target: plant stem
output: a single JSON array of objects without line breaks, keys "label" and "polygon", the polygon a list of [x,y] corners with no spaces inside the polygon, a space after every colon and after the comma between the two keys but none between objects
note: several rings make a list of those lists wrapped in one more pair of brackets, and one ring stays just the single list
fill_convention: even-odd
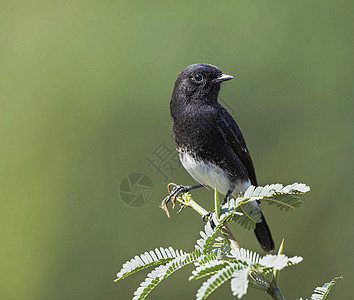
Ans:
[{"label": "plant stem", "polygon": [[197,212],[202,216],[204,216],[208,214],[208,211],[201,206],[191,198],[189,199],[188,200],[188,206],[195,210]]},{"label": "plant stem", "polygon": [[274,282],[270,282],[266,279],[253,272],[252,272],[250,276],[250,279],[249,284],[253,286],[255,288],[266,292],[275,300],[286,300],[284,296],[282,294],[278,286]]},{"label": "plant stem", "polygon": [[236,240],[231,231],[227,225],[227,223],[225,222],[220,229],[222,234],[223,234],[225,238],[229,240],[230,244],[230,247],[234,250],[238,249],[239,250],[241,249],[239,245]]},{"label": "plant stem", "polygon": [[278,286],[276,285],[271,284],[271,285],[268,291],[267,292],[273,299],[278,300],[286,300],[284,296],[282,294]]}]

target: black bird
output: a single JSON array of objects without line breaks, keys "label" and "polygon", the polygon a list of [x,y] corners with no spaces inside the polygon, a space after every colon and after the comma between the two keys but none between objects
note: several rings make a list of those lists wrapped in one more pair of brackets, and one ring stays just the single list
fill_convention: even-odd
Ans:
[{"label": "black bird", "polygon": [[[193,64],[181,71],[175,82],[170,104],[170,110],[173,121],[173,130],[175,138],[176,146],[181,163],[193,178],[201,184],[190,186],[177,186],[172,192],[168,200],[180,193],[204,186],[216,187],[219,192],[225,195],[224,204],[230,195],[237,197],[239,193],[245,192],[250,185],[258,185],[253,164],[243,136],[236,122],[223,106],[218,103],[218,96],[220,88],[222,82],[233,79],[233,76],[223,74],[221,70],[215,66],[208,64]],[[262,213],[262,223],[257,223],[254,231],[258,241],[263,249],[268,252],[274,249],[274,243],[268,226]],[[253,207],[261,212],[258,202],[252,202]]]}]

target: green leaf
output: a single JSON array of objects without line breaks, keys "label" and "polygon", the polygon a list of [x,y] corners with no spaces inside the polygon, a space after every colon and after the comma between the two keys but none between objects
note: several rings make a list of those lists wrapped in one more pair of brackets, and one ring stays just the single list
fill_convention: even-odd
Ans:
[{"label": "green leaf", "polygon": [[209,295],[225,282],[230,279],[234,271],[239,268],[238,264],[234,263],[233,263],[217,272],[206,281],[205,281],[199,289],[197,293],[196,298],[198,300],[206,299]]},{"label": "green leaf", "polygon": [[215,260],[207,263],[196,268],[197,269],[192,272],[193,275],[189,277],[189,280],[194,280],[207,276],[211,275],[228,266],[230,266],[230,264],[228,261],[222,260]]},{"label": "green leaf", "polygon": [[296,256],[292,257],[288,257],[283,254],[273,255],[269,254],[262,257],[258,254],[247,249],[243,248],[231,251],[232,257],[238,262],[246,266],[251,267],[264,275],[274,270],[280,270],[288,266],[294,265],[299,263],[302,261],[302,257]]},{"label": "green leaf", "polygon": [[238,298],[239,299],[247,293],[248,285],[249,281],[248,278],[248,274],[250,270],[249,268],[244,268],[246,269],[235,270],[232,275],[231,284],[231,289],[233,296],[237,296]]},{"label": "green leaf", "polygon": [[262,200],[265,201],[270,205],[274,205],[280,209],[281,210],[285,210],[290,211],[288,210],[293,210],[302,206],[303,202],[299,197],[298,194],[292,194],[276,193],[270,197],[266,197]]},{"label": "green leaf", "polygon": [[214,261],[219,259],[217,254],[216,252],[212,252],[210,253],[204,254],[199,257],[197,262],[197,266],[206,264],[207,263],[211,261]]},{"label": "green leaf", "polygon": [[248,200],[249,201],[263,201],[261,200],[267,201],[271,204],[275,204],[282,209],[293,209],[302,205],[302,201],[299,200],[299,196],[311,190],[307,185],[300,183],[293,183],[295,184],[288,185],[284,187],[282,184],[275,184],[267,185],[263,187],[259,186],[250,186],[246,191],[243,196],[238,198],[237,200],[242,201]]},{"label": "green leaf", "polygon": [[138,256],[136,256],[132,259],[123,264],[122,268],[117,274],[117,279],[115,279],[115,282],[124,278],[141,270],[149,267],[158,265],[166,263],[172,260],[176,257],[186,254],[183,250],[175,250],[171,247],[167,248],[160,247],[160,248],[153,251],[146,252]]},{"label": "green leaf", "polygon": [[229,211],[234,211],[234,215],[231,215],[231,220],[238,223],[245,228],[249,230],[254,230],[257,223],[261,222],[261,214],[254,206],[253,201],[265,201],[276,206],[282,210],[292,210],[301,206],[303,202],[298,197],[311,189],[307,185],[300,183],[295,183],[284,187],[282,184],[275,184],[267,185],[263,187],[259,186],[250,186],[243,195],[242,195],[235,200],[231,199],[230,203],[224,204],[222,207],[222,212]]},{"label": "green leaf", "polygon": [[145,299],[150,292],[164,279],[171,275],[176,271],[185,266],[192,263],[195,263],[201,254],[200,250],[196,250],[191,253],[176,257],[165,265],[159,266],[149,273],[145,279],[134,293],[133,300],[140,300]]},{"label": "green leaf", "polygon": [[[324,284],[322,287],[316,287],[313,294],[311,296],[311,300],[325,300],[327,297],[331,289],[339,279],[343,279],[343,277],[341,276],[333,279],[329,282]],[[302,298],[298,299],[301,300],[302,300]]]},{"label": "green leaf", "polygon": [[302,257],[296,256],[290,258],[286,256],[283,254],[273,255],[269,254],[259,259],[258,264],[263,267],[267,269],[276,270],[281,270],[286,267],[300,263],[303,259]]},{"label": "green leaf", "polygon": [[[201,250],[204,254],[206,254],[215,237],[217,233],[217,232],[214,227],[214,229],[213,229],[210,222],[208,221],[204,227],[204,231],[200,231],[200,234],[201,238],[197,240],[197,245],[195,246],[196,248]],[[213,221],[216,220],[216,219],[213,214]]]},{"label": "green leaf", "polygon": [[231,250],[231,247],[229,241],[222,237],[217,237],[216,236],[215,241],[212,246],[216,249],[211,250],[211,252],[216,253],[218,257],[222,259],[226,259],[227,257],[227,256]]},{"label": "green leaf", "polygon": [[307,185],[300,183],[293,183],[293,184],[285,186],[285,187],[281,184],[275,184],[267,185],[263,187],[259,186],[255,187],[256,186],[251,186],[247,189],[242,198],[246,198],[254,200],[260,200],[265,197],[270,197],[275,194],[277,193],[288,194],[296,194],[300,195],[310,191],[310,189]]},{"label": "green leaf", "polygon": [[261,213],[256,209],[252,203],[244,203],[246,204],[241,204],[239,208],[236,210],[242,213],[242,215],[240,215],[234,214],[232,220],[232,221],[236,222],[246,229],[249,230],[254,230],[256,226],[256,223],[260,223],[262,221],[261,218]]},{"label": "green leaf", "polygon": [[257,253],[247,249],[241,248],[242,249],[238,249],[235,251],[231,251],[231,253],[232,257],[246,266],[250,266],[252,265],[259,264],[260,257]]},{"label": "green leaf", "polygon": [[153,288],[157,286],[157,285],[161,280],[162,275],[161,274],[166,271],[165,270],[166,266],[165,265],[161,265],[156,268],[147,275],[146,279],[142,282],[138,288],[134,293],[134,295],[133,300],[144,299],[145,299],[147,295],[151,292]]},{"label": "green leaf", "polygon": [[198,239],[197,242],[196,248],[202,250],[202,251],[205,255],[208,251],[219,230],[227,220],[228,220],[234,215],[234,211],[227,211],[221,215],[219,219],[218,219],[214,213],[212,216],[212,222],[214,223],[215,227],[216,228],[211,228],[211,223],[208,221],[206,225],[204,227],[204,231],[200,231],[201,239]]}]

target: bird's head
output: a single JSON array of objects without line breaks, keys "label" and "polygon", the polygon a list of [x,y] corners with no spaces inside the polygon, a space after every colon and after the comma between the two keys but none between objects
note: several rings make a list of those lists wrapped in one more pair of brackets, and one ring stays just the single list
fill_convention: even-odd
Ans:
[{"label": "bird's head", "polygon": [[216,103],[221,83],[225,81],[233,79],[234,76],[223,74],[221,70],[215,66],[208,64],[193,64],[181,71],[175,82],[171,102],[184,102],[191,103],[195,102],[210,103]]}]

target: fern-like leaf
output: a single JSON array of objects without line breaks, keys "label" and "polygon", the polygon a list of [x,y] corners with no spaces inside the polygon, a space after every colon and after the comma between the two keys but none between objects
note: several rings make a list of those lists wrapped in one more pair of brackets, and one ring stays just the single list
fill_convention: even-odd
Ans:
[{"label": "fern-like leaf", "polygon": [[220,236],[218,237],[216,237],[214,242],[212,246],[214,247],[212,248],[221,248],[225,246],[226,245],[226,241],[225,238],[224,238]]},{"label": "fern-like leaf", "polygon": [[249,230],[254,230],[256,226],[256,223],[262,222],[261,217],[261,213],[251,204],[253,203],[247,203],[240,205],[240,207],[236,210],[239,212],[243,214],[235,214],[232,219],[232,221],[236,222],[246,229]]},{"label": "fern-like leaf", "polygon": [[[335,284],[338,280],[344,278],[341,276],[333,279],[329,282],[324,284],[322,287],[316,287],[313,294],[311,296],[311,300],[325,300],[327,297],[331,289]],[[303,298],[298,299],[301,300],[303,300]]]},{"label": "fern-like leaf", "polygon": [[247,249],[242,248],[240,249],[232,250],[231,253],[231,257],[236,259],[236,260],[240,262],[246,266],[249,266],[254,265],[259,263],[260,257],[256,252],[253,252]]},{"label": "fern-like leaf", "polygon": [[207,263],[196,268],[196,270],[192,271],[193,276],[190,276],[189,280],[193,280],[201,278],[207,276],[211,275],[228,266],[230,266],[230,264],[228,261],[222,260],[215,260]]},{"label": "fern-like leaf", "polygon": [[166,263],[172,260],[176,257],[180,256],[186,253],[181,250],[175,250],[171,247],[165,248],[160,247],[160,248],[153,251],[146,252],[138,256],[136,256],[132,259],[123,264],[122,268],[117,274],[117,278],[115,282],[119,280],[123,279],[130,275],[135,273],[145,268],[162,264]]},{"label": "fern-like leaf", "polygon": [[[201,238],[197,240],[197,244],[194,248],[199,249],[205,254],[207,253],[207,251],[212,243],[214,239],[217,232],[214,227],[214,230],[211,225],[211,222],[208,221],[204,227],[204,231],[200,231]],[[217,218],[213,215],[213,223],[218,222]]]},{"label": "fern-like leaf", "polygon": [[288,185],[284,187],[282,184],[275,184],[267,185],[263,187],[259,186],[255,187],[256,186],[250,186],[246,191],[243,196],[243,198],[247,198],[253,200],[262,200],[262,198],[266,197],[270,197],[275,194],[277,193],[288,194],[296,194],[300,195],[310,191],[310,189],[307,185],[300,183],[293,183],[295,184]]},{"label": "fern-like leaf", "polygon": [[247,293],[248,285],[249,281],[248,278],[248,274],[250,270],[249,268],[244,268],[246,269],[235,270],[233,274],[232,273],[231,286],[232,294],[238,297],[238,299],[239,299]]},{"label": "fern-like leaf", "polygon": [[298,194],[290,194],[276,193],[270,197],[266,197],[262,200],[265,201],[270,205],[274,205],[280,209],[280,210],[284,210],[289,211],[302,206],[303,202],[299,197]]},{"label": "fern-like leaf", "polygon": [[212,252],[210,253],[204,254],[200,256],[195,264],[197,266],[203,265],[211,261],[215,261],[219,259],[219,257],[217,252]]},{"label": "fern-like leaf", "polygon": [[169,276],[176,271],[185,266],[192,263],[196,262],[201,255],[201,251],[197,249],[191,253],[182,255],[176,257],[165,265],[159,266],[147,275],[146,279],[142,282],[138,288],[134,293],[133,300],[141,300],[146,298],[147,296],[161,281]]},{"label": "fern-like leaf", "polygon": [[205,281],[199,289],[196,296],[196,300],[200,300],[205,299],[215,290],[221,285],[232,277],[233,272],[239,267],[238,264],[234,263],[220,270],[212,276],[206,281]]},{"label": "fern-like leaf", "polygon": [[209,252],[208,251],[214,240],[219,230],[223,225],[223,224],[231,218],[234,214],[234,213],[231,209],[230,211],[226,210],[220,217],[220,219],[217,218],[215,214],[212,214],[212,221],[215,226],[213,229],[210,222],[206,222],[208,223],[204,226],[204,231],[200,231],[201,239],[197,240],[197,244],[194,248],[199,249],[205,254]]},{"label": "fern-like leaf", "polygon": [[297,256],[293,257],[288,257],[282,254],[274,255],[269,254],[262,257],[258,254],[247,249],[240,248],[242,249],[237,249],[236,251],[232,250],[231,253],[231,257],[237,261],[245,266],[252,267],[257,269],[264,274],[266,274],[274,270],[280,270],[288,266],[294,265],[299,263],[302,261],[302,257]]},{"label": "fern-like leaf", "polygon": [[221,247],[222,248],[213,249],[212,252],[215,252],[219,258],[220,257],[222,259],[226,259],[231,250],[231,246],[228,244]]},{"label": "fern-like leaf", "polygon": [[228,202],[230,203],[222,205],[222,212],[229,211],[234,211],[234,215],[232,215],[232,221],[239,223],[243,227],[249,230],[254,230],[257,223],[261,222],[261,214],[254,206],[251,202],[256,201],[265,201],[276,206],[282,210],[292,210],[301,206],[303,202],[298,197],[311,189],[303,183],[295,183],[284,187],[282,184],[275,184],[267,185],[263,187],[259,186],[250,186],[243,195],[242,195],[235,200],[233,199]]},{"label": "fern-like leaf", "polygon": [[133,300],[136,300],[145,299],[147,295],[151,292],[153,288],[157,286],[157,285],[161,280],[162,275],[165,271],[166,267],[165,265],[161,265],[157,267],[147,275],[146,279],[142,282],[138,288],[134,293],[134,295]]},{"label": "fern-like leaf", "polygon": [[274,270],[281,270],[286,267],[294,265],[300,263],[303,259],[304,258],[298,256],[292,257],[290,258],[282,254],[277,254],[279,255],[267,255],[259,259],[258,265],[262,271],[263,274],[266,274]]},{"label": "fern-like leaf", "polygon": [[275,184],[267,185],[263,187],[259,186],[258,187],[250,186],[246,191],[243,196],[238,199],[243,200],[243,201],[248,200],[254,201],[255,200],[262,200],[266,201],[270,204],[273,204],[280,208],[280,209],[291,210],[301,206],[303,202],[299,198],[299,196],[309,191],[310,189],[307,185],[300,183],[293,183],[295,184],[288,185],[284,187],[282,184]]}]

